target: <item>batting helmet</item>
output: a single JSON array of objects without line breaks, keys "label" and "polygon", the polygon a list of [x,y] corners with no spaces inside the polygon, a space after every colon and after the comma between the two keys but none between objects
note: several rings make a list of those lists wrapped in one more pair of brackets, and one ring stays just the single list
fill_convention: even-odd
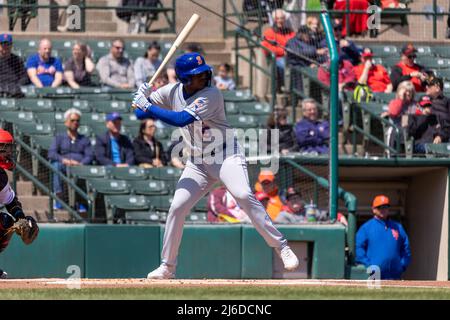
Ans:
[{"label": "batting helmet", "polygon": [[372,208],[375,208],[386,205],[390,206],[390,202],[388,197],[384,195],[379,195],[375,197],[373,201]]},{"label": "batting helmet", "polygon": [[192,53],[187,53],[182,55],[177,58],[175,65],[175,69],[176,75],[180,82],[184,84],[189,84],[193,75],[200,74],[204,72],[209,72],[209,76],[210,82],[209,80],[208,87],[210,84],[212,73],[212,68],[206,64],[204,57],[198,53],[194,52]]},{"label": "batting helmet", "polygon": [[15,167],[15,163],[13,159],[14,151],[14,139],[12,135],[7,131],[0,129],[0,168],[7,170],[11,170]]}]

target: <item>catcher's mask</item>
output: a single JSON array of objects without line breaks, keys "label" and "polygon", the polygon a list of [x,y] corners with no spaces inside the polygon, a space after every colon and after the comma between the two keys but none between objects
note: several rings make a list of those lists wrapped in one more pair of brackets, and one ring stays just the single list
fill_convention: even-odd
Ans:
[{"label": "catcher's mask", "polygon": [[7,131],[0,129],[0,168],[7,170],[11,170],[14,169],[15,165],[15,146],[14,139],[11,134]]}]

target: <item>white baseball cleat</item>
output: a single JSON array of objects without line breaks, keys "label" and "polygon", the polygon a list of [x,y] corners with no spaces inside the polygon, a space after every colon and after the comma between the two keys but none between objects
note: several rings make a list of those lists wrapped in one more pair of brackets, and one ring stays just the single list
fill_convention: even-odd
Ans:
[{"label": "white baseball cleat", "polygon": [[292,271],[296,269],[299,265],[299,261],[297,257],[293,251],[291,250],[289,246],[285,246],[279,253],[284,265],[284,268],[289,271]]},{"label": "white baseball cleat", "polygon": [[5,271],[1,270],[0,271],[0,279],[7,279],[8,277],[8,275]]},{"label": "white baseball cleat", "polygon": [[147,275],[147,279],[173,279],[175,278],[175,274],[168,269],[170,268],[163,264],[161,264],[158,268],[154,270]]}]

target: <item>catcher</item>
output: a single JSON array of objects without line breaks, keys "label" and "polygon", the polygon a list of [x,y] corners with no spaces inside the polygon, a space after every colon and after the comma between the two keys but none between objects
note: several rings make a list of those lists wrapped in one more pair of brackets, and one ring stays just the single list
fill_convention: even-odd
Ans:
[{"label": "catcher", "polygon": [[[29,216],[25,216],[20,203],[14,191],[8,183],[8,177],[5,170],[11,170],[15,167],[14,154],[14,148],[15,150],[14,139],[10,133],[0,128],[0,207],[4,206],[6,208],[7,212],[0,211],[0,253],[7,247],[12,236],[15,232],[19,235],[25,244],[29,244],[33,242],[38,235],[39,229],[35,219]],[[0,279],[4,279],[7,277],[7,273],[0,269]]]}]

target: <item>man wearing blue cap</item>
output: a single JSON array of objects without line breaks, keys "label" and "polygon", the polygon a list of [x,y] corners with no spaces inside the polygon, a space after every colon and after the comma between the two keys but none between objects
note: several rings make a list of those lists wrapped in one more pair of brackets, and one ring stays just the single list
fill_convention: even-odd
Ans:
[{"label": "man wearing blue cap", "polygon": [[11,53],[13,40],[11,34],[0,34],[0,96],[11,97],[24,97],[20,89],[20,85],[24,85],[28,83],[28,77],[24,67],[22,59],[15,54]]},{"label": "man wearing blue cap", "polygon": [[120,167],[125,167],[135,165],[134,151],[133,146],[128,136],[120,134],[122,117],[117,111],[106,115],[106,126],[108,130],[105,134],[97,136],[95,148],[95,154],[96,160],[99,165],[104,165]]}]

